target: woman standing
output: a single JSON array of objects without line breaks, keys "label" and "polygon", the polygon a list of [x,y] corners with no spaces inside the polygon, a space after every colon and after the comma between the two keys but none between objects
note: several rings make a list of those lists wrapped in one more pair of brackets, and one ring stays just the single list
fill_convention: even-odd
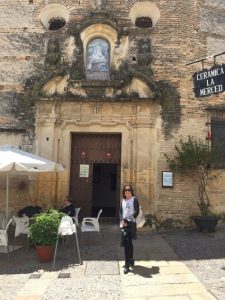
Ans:
[{"label": "woman standing", "polygon": [[123,189],[122,194],[123,199],[121,203],[120,210],[120,218],[121,222],[120,225],[122,233],[122,238],[121,243],[124,248],[125,256],[125,263],[124,274],[126,274],[130,271],[129,268],[134,266],[133,251],[133,246],[132,239],[136,239],[137,238],[136,233],[136,225],[135,218],[138,216],[139,212],[139,204],[138,200],[134,195],[133,189],[131,185],[125,185]]}]

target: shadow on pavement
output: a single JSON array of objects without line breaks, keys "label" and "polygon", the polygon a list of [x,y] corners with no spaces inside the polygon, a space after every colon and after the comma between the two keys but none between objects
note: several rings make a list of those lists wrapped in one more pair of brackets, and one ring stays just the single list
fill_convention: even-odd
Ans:
[{"label": "shadow on pavement", "polygon": [[204,233],[200,232],[196,229],[169,231],[161,233],[160,234],[169,244],[177,254],[181,260],[201,260],[220,259],[225,257],[225,224],[221,224],[216,227],[216,233]]},{"label": "shadow on pavement", "polygon": [[135,265],[131,271],[130,269],[130,272],[136,275],[138,275],[142,277],[148,278],[152,278],[153,276],[151,275],[159,274],[159,267],[157,266],[147,267],[136,265]]},{"label": "shadow on pavement", "polygon": [[[31,246],[27,249],[24,247],[11,253],[9,260],[6,253],[0,253],[0,274],[26,274],[43,271],[51,272],[52,271],[64,271],[73,267],[80,267],[75,240],[73,237],[69,240],[63,246],[63,242],[59,243],[55,266],[54,270],[52,267],[52,263],[41,263],[37,260],[35,248]],[[117,247],[120,241],[120,235],[119,230],[115,229],[115,225],[113,228],[109,227],[102,230],[102,238],[100,242],[98,234],[86,235],[83,241],[80,232],[78,237],[79,241],[81,258],[83,262],[88,261],[118,261],[118,254]],[[20,240],[18,237],[17,243],[24,245],[24,240],[22,235]],[[13,243],[12,239],[10,243]]]},{"label": "shadow on pavement", "polygon": [[[134,274],[149,278],[159,270],[152,266],[148,268],[138,265],[138,261],[146,260],[159,261],[163,260],[168,261],[181,260],[185,261],[225,258],[225,225],[218,225],[216,233],[199,233],[196,229],[188,230],[166,231],[157,233],[151,232],[139,232],[137,241],[134,242],[134,248],[136,265],[133,270]],[[124,260],[124,249],[119,247],[120,241],[120,232],[118,227],[103,227],[102,234],[102,239],[100,242],[98,235],[87,235],[83,241],[79,233],[80,250],[81,256],[83,262],[97,261],[115,261]],[[52,263],[41,263],[37,261],[35,248],[29,247],[28,251],[26,248],[19,249],[10,254],[10,260],[7,259],[7,254],[0,253],[0,274],[25,274],[44,271],[53,271],[52,267]],[[70,241],[65,247],[59,246],[54,271],[66,271],[71,268],[83,268],[78,263],[78,257],[75,245],[75,241]],[[169,244],[172,248],[168,247]]]}]

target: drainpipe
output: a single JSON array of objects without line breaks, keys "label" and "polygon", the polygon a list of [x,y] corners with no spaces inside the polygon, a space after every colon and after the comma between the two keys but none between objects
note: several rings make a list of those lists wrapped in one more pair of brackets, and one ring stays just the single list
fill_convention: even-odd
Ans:
[{"label": "drainpipe", "polygon": [[133,139],[129,142],[131,143],[130,152],[130,181],[133,186],[133,167],[134,169],[133,160]]},{"label": "drainpipe", "polygon": [[[58,172],[56,172],[56,176],[55,189],[55,208],[58,208],[58,188],[59,176]],[[57,142],[56,157],[56,162],[59,163],[59,159],[60,143],[60,139],[58,139]]]}]

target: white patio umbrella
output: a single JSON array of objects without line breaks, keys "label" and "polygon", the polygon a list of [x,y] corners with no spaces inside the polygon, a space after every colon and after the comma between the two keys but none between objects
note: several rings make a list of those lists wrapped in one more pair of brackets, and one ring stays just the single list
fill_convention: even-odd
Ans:
[{"label": "white patio umbrella", "polygon": [[34,173],[45,172],[55,172],[64,170],[63,166],[57,163],[32,154],[21,150],[13,146],[10,145],[0,146],[0,172],[6,172],[6,218],[8,218],[9,194],[9,172],[30,172]]}]

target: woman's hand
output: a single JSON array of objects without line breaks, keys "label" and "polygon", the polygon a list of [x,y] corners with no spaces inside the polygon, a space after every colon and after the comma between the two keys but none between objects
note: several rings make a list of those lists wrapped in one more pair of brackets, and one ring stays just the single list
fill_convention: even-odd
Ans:
[{"label": "woman's hand", "polygon": [[121,222],[122,227],[127,227],[128,226],[127,221],[126,223],[123,219]]}]

